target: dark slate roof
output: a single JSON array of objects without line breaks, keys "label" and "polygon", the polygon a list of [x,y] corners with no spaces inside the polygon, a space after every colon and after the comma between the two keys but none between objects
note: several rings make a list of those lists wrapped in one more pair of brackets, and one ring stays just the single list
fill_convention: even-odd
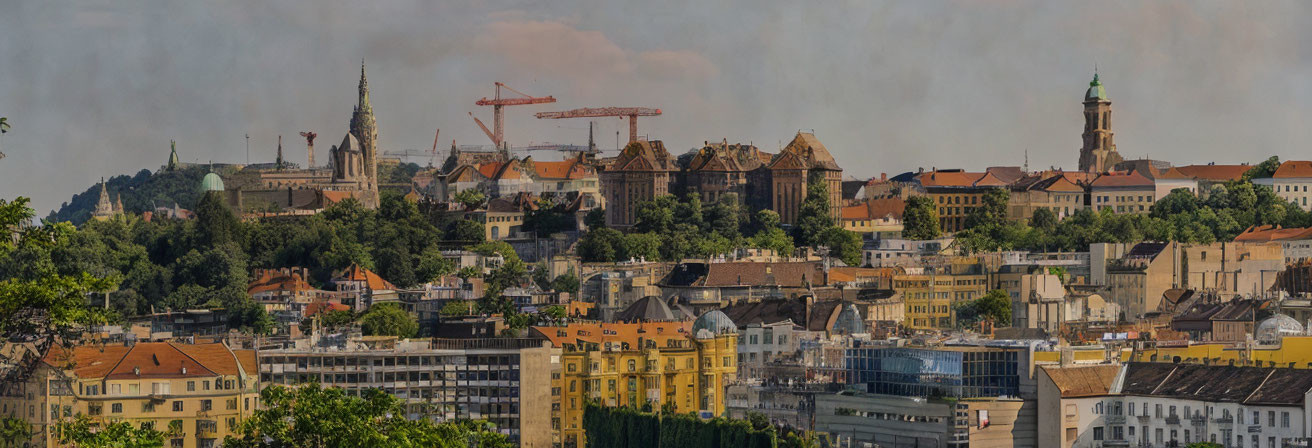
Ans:
[{"label": "dark slate roof", "polygon": [[851,199],[856,199],[857,194],[865,185],[867,181],[861,180],[854,180],[850,181],[842,181],[841,185],[842,191],[842,199],[850,200]]},{"label": "dark slate roof", "polygon": [[668,321],[679,320],[668,305],[660,297],[654,296],[648,296],[638,300],[615,315],[615,320],[621,322],[645,322]]},{"label": "dark slate roof", "polygon": [[803,326],[810,331],[828,331],[831,319],[835,317],[841,306],[844,302],[839,300],[818,301],[812,305],[810,315],[807,315],[806,298],[796,299],[772,299],[755,302],[741,302],[721,309],[721,311],[741,328],[753,324],[770,324],[790,320],[795,324]]},{"label": "dark slate roof", "polygon": [[999,328],[995,329],[993,335],[994,339],[1003,340],[1046,340],[1049,336],[1047,330],[1040,328],[1029,328],[1007,327],[1005,328]]},{"label": "dark slate roof", "polygon": [[1143,363],[1129,363],[1121,393],[1131,395],[1160,396],[1208,401],[1241,403],[1251,405],[1303,405],[1305,393],[1312,389],[1312,370],[1304,369],[1221,366],[1188,364]]},{"label": "dark slate roof", "polygon": [[824,272],[822,264],[818,262],[726,262],[722,263],[682,263],[676,266],[664,280],[662,286],[727,287],[752,285],[760,286],[803,287],[809,284],[819,285],[824,283]]},{"label": "dark slate roof", "polygon": [[1154,258],[1167,246],[1167,243],[1159,242],[1142,242],[1135,245],[1126,255],[1127,258],[1135,258],[1139,257]]},{"label": "dark slate roof", "polygon": [[681,263],[674,267],[664,280],[663,284],[670,286],[691,286],[698,281],[705,277],[709,270],[707,263]]}]

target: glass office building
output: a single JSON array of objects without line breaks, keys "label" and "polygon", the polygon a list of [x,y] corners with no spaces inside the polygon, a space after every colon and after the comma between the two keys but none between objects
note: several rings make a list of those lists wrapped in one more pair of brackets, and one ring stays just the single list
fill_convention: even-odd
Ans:
[{"label": "glass office building", "polygon": [[869,393],[906,396],[949,396],[961,398],[1019,396],[1020,351],[1015,349],[975,347],[946,347],[934,349],[891,347],[860,347],[846,350],[845,362],[852,385],[862,386]]}]

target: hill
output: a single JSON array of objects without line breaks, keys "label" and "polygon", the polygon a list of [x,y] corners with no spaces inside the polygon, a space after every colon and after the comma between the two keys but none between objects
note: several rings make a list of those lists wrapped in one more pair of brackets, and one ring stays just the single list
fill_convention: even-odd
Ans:
[{"label": "hill", "polygon": [[[111,201],[121,195],[125,211],[131,213],[139,213],[152,210],[156,207],[171,207],[175,202],[184,209],[193,209],[200,197],[199,186],[202,178],[207,171],[206,166],[193,166],[171,171],[162,171],[154,173],[145,168],[132,176],[124,175],[114,176],[106,180]],[[62,204],[58,210],[52,210],[45,220],[54,222],[67,221],[79,226],[91,217],[99,198],[100,187],[99,183],[95,183],[82,192],[74,195],[71,200]]]}]

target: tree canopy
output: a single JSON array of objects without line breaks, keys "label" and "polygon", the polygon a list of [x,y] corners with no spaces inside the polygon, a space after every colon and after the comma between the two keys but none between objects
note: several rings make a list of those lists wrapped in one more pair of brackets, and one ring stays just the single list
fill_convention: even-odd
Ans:
[{"label": "tree canopy", "polygon": [[277,385],[264,389],[261,393],[261,408],[240,424],[235,435],[227,436],[222,445],[231,448],[295,448],[364,447],[509,448],[513,446],[504,435],[496,432],[490,424],[480,421],[452,421],[437,423],[428,418],[409,420],[405,416],[411,412],[399,398],[378,389],[366,389],[361,397],[348,396],[341,388],[324,388],[317,384],[308,384],[293,388]]}]

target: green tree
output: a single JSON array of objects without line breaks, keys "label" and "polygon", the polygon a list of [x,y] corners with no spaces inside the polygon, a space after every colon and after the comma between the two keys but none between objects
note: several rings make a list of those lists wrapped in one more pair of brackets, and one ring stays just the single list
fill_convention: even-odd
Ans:
[{"label": "green tree", "polygon": [[835,226],[835,221],[831,213],[830,193],[827,183],[822,174],[816,172],[809,176],[806,196],[799,207],[795,226],[793,230],[793,239],[796,244],[803,246],[817,246],[822,244],[822,235],[830,228]]},{"label": "green tree", "polygon": [[394,303],[383,303],[371,306],[359,319],[364,335],[373,335],[395,336],[401,338],[408,338],[414,336],[418,331],[418,322],[407,312]]},{"label": "green tree", "polygon": [[418,265],[415,272],[418,281],[424,283],[435,282],[446,276],[453,274],[457,268],[455,260],[451,259],[445,257],[437,246],[431,246],[420,253]]},{"label": "green tree", "polygon": [[1045,232],[1051,232],[1055,230],[1059,222],[1056,215],[1051,209],[1045,207],[1041,207],[1035,209],[1035,210],[1030,221],[1030,225]]},{"label": "green tree", "polygon": [[777,254],[781,256],[791,256],[794,250],[793,240],[786,232],[779,228],[775,227],[762,230],[753,236],[748,243],[751,247],[772,250]]},{"label": "green tree", "polygon": [[907,201],[903,216],[903,236],[910,239],[921,240],[934,239],[942,236],[937,208],[932,199],[926,196],[912,196]]},{"label": "green tree", "polygon": [[16,366],[5,371],[0,383],[20,384],[56,342],[73,344],[84,331],[95,325],[107,323],[116,316],[100,308],[88,306],[87,297],[93,293],[104,293],[114,289],[118,281],[115,276],[99,277],[83,271],[75,274],[59,274],[51,257],[51,248],[66,244],[76,229],[65,222],[38,227],[26,227],[34,215],[26,198],[20,197],[11,202],[0,199],[0,229],[8,234],[0,239],[0,264],[6,265],[0,272],[0,340],[7,341],[23,340],[32,344],[39,356],[14,359],[0,354],[0,362]]},{"label": "green tree", "polygon": [[669,232],[675,225],[675,208],[676,200],[674,196],[666,195],[650,201],[641,201],[636,208],[636,217],[634,227],[634,231],[641,233],[653,233],[664,234]]},{"label": "green tree", "polygon": [[7,448],[15,448],[25,446],[35,434],[30,424],[26,421],[20,418],[12,417],[6,417],[0,420],[0,442]]},{"label": "green tree", "polygon": [[467,250],[485,256],[499,255],[507,262],[521,260],[517,253],[511,245],[504,241],[489,241],[468,247]]},{"label": "green tree", "polygon": [[988,291],[983,297],[975,300],[975,306],[978,313],[981,317],[992,320],[997,327],[1005,327],[1010,326],[1011,322],[1012,306],[1010,298],[1005,290],[997,289]]},{"label": "green tree", "polygon": [[645,259],[654,261],[660,259],[660,249],[662,245],[662,240],[659,234],[651,233],[631,233],[624,236],[620,252],[618,255],[618,260],[639,259]]},{"label": "green tree", "polygon": [[439,312],[441,316],[451,317],[468,316],[474,314],[474,303],[470,301],[458,300],[451,300],[446,303]]},{"label": "green tree", "polygon": [[80,416],[76,419],[58,424],[55,429],[59,441],[70,446],[75,446],[81,448],[149,448],[164,447],[164,433],[147,428],[135,428],[131,423],[122,421],[104,424],[93,423],[87,416]]},{"label": "green tree", "polygon": [[989,188],[981,196],[980,204],[976,207],[972,209],[966,218],[964,225],[967,229],[989,224],[999,224],[1003,222],[1007,219],[1007,206],[1009,199],[1009,190],[1002,188]]},{"label": "green tree", "polygon": [[276,385],[261,391],[261,408],[240,424],[236,433],[223,440],[223,447],[234,448],[338,447],[366,447],[509,448],[513,446],[504,435],[497,432],[488,423],[480,421],[450,421],[438,423],[428,417],[409,421],[404,417],[411,412],[401,400],[379,389],[364,390],[361,397],[348,396],[341,388],[324,388],[315,383],[294,388]]},{"label": "green tree", "polygon": [[553,279],[550,284],[550,289],[559,292],[567,292],[576,296],[580,289],[580,279],[571,272],[562,274]]},{"label": "green tree", "polygon": [[1242,181],[1247,182],[1257,178],[1271,178],[1281,164],[1278,156],[1272,156],[1264,161],[1254,166],[1243,174]]},{"label": "green tree", "polygon": [[445,239],[452,241],[475,243],[482,243],[486,238],[486,231],[483,223],[469,219],[459,219],[451,223],[447,230]]},{"label": "green tree", "polygon": [[220,192],[208,192],[202,196],[195,212],[198,243],[204,246],[213,246],[240,241],[240,223],[238,219],[224,201]]},{"label": "green tree", "polygon": [[859,234],[835,226],[831,226],[823,231],[818,237],[817,244],[829,247],[829,255],[842,260],[847,266],[861,266],[863,242]]},{"label": "green tree", "polygon": [[604,227],[591,230],[579,241],[577,248],[579,257],[586,262],[612,262],[618,259],[624,244],[624,235],[616,230]]},{"label": "green tree", "polygon": [[605,227],[605,211],[602,207],[597,207],[588,211],[588,212],[584,217],[583,224],[588,230],[597,229]]},{"label": "green tree", "polygon": [[467,189],[456,193],[454,196],[454,201],[465,207],[466,210],[475,210],[482,206],[486,200],[486,196],[481,191],[474,189]]}]

